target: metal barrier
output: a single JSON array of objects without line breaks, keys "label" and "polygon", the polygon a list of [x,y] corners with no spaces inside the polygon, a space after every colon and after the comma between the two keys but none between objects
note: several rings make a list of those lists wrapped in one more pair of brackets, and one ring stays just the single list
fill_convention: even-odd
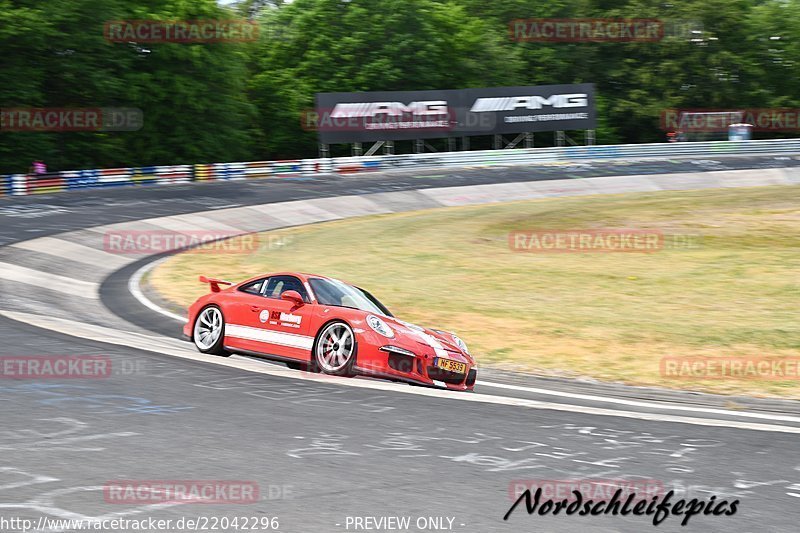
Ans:
[{"label": "metal barrier", "polygon": [[217,163],[212,165],[213,167],[214,175],[217,180],[240,180],[246,178],[246,163]]},{"label": "metal barrier", "polygon": [[245,174],[246,178],[263,178],[271,176],[272,161],[259,161],[257,162],[250,162],[246,164]]},{"label": "metal barrier", "polygon": [[698,157],[712,157],[724,155],[746,155],[800,153],[800,139],[698,142],[694,143],[669,143],[516,149],[455,152],[295,160],[156,166],[127,168],[65,171],[38,175],[21,174],[0,176],[0,196],[50,193],[74,189],[134,185],[187,183],[196,181],[238,180],[256,178],[294,178],[332,173],[345,174],[366,172],[437,168],[475,167],[495,165],[521,165],[576,162],[590,160]]},{"label": "metal barrier", "polygon": [[785,140],[700,142],[696,143],[669,143],[622,145],[586,146],[475,151],[362,157],[335,158],[331,160],[333,171],[339,173],[367,172],[439,167],[444,168],[501,165],[520,165],[542,163],[567,163],[575,161],[616,159],[638,159],[668,157],[712,157],[724,155],[747,155],[791,153],[800,153],[800,139]]},{"label": "metal barrier", "polygon": [[283,160],[272,162],[271,167],[272,176],[283,177],[294,177],[301,176],[303,171],[302,160]]}]

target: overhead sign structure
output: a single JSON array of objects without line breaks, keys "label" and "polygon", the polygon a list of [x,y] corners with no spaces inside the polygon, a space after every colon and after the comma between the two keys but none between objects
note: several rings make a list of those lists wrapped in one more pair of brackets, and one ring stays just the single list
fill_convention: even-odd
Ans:
[{"label": "overhead sign structure", "polygon": [[488,88],[455,90],[406,91],[354,93],[317,93],[315,126],[322,144],[420,139],[565,130],[594,129],[596,125],[594,84],[558,85]]},{"label": "overhead sign structure", "polygon": [[571,85],[559,85],[473,89],[460,91],[468,108],[465,110],[466,124],[482,124],[476,115],[492,115],[493,134],[596,129],[596,121],[594,84],[573,84]]}]

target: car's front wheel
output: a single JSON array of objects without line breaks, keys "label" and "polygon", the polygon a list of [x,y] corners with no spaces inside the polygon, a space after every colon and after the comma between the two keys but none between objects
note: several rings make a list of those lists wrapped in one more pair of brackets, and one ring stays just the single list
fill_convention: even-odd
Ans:
[{"label": "car's front wheel", "polygon": [[231,354],[223,348],[224,339],[225,321],[221,310],[216,306],[212,305],[204,308],[198,314],[193,327],[193,342],[200,352],[227,357]]},{"label": "car's front wheel", "polygon": [[356,348],[356,342],[354,334],[349,325],[341,321],[334,321],[324,326],[316,338],[314,350],[314,360],[317,367],[326,374],[348,376],[353,374],[352,368],[355,360]]}]

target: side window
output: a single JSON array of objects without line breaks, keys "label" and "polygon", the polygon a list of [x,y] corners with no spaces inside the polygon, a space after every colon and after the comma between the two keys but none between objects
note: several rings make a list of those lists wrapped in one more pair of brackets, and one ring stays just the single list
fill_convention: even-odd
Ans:
[{"label": "side window", "polygon": [[240,291],[256,295],[260,295],[264,285],[265,279],[261,279],[250,283],[239,288]]},{"label": "side window", "polygon": [[310,303],[310,299],[306,290],[301,281],[297,278],[293,276],[287,276],[275,276],[271,277],[266,280],[266,286],[263,295],[269,298],[280,299],[282,293],[289,290],[293,290],[299,293],[305,302]]}]

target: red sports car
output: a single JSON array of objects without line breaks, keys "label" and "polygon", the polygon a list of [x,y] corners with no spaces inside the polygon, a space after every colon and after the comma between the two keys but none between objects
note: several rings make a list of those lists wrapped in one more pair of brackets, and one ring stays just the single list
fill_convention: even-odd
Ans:
[{"label": "red sports car", "polygon": [[[457,390],[473,390],[477,371],[475,361],[464,342],[452,333],[424,328],[398,320],[378,300],[365,290],[325,276],[297,273],[275,273],[258,276],[237,284],[202,276],[199,281],[210,284],[211,292],[197,300],[190,308],[184,334],[204,353],[226,356],[234,352],[284,361],[291,367],[340,376],[365,375]],[[220,285],[232,285],[223,290]]]}]

